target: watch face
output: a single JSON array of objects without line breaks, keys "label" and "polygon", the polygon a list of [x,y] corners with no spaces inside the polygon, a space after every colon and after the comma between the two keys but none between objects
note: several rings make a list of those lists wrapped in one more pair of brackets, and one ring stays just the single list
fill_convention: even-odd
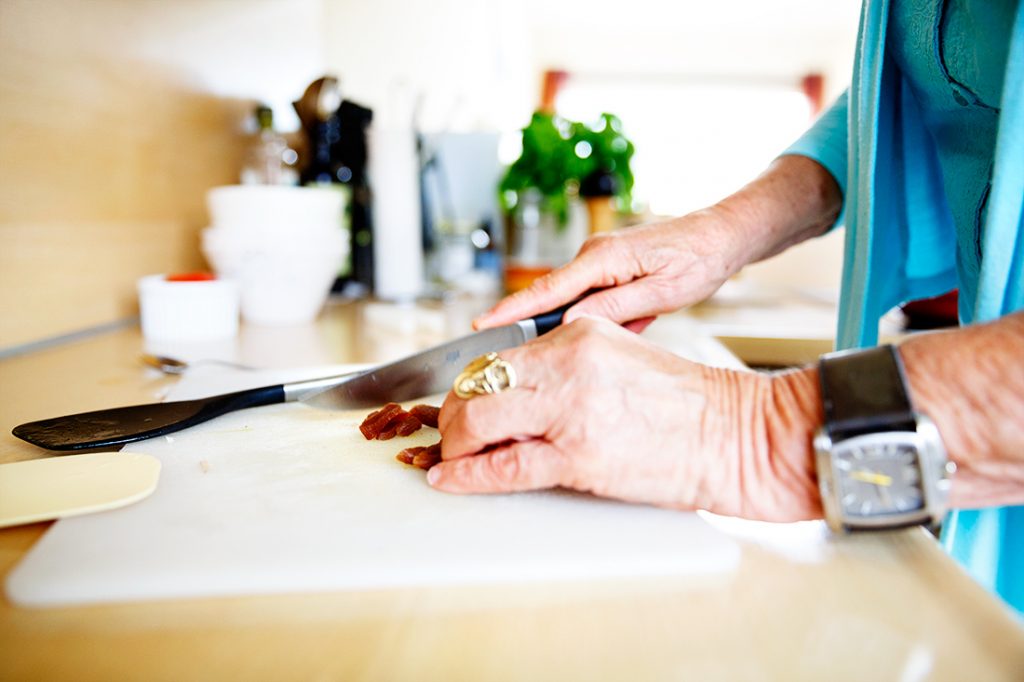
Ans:
[{"label": "watch face", "polygon": [[840,504],[845,516],[868,517],[893,514],[903,514],[922,509],[924,502],[917,446],[911,442],[900,442],[898,434],[875,434],[850,439],[839,444],[834,451],[833,465],[839,486]]}]

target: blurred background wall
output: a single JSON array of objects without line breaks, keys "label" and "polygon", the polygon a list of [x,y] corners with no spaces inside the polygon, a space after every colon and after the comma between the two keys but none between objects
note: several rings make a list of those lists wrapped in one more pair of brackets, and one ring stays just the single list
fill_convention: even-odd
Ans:
[{"label": "blurred background wall", "polygon": [[[582,120],[608,109],[618,114],[636,143],[636,200],[650,214],[673,214],[700,206],[750,178],[812,120],[815,106],[806,93],[807,76],[818,77],[819,103],[828,103],[848,83],[859,2],[855,0],[723,0],[715,2],[556,0],[436,0],[430,3],[386,0],[1,0],[0,5],[0,350],[121,320],[134,313],[134,281],[144,273],[202,268],[196,236],[207,220],[202,198],[209,187],[235,182],[247,138],[244,123],[255,101],[268,102],[284,131],[299,127],[289,104],[311,80],[326,72],[339,75],[346,96],[372,107],[378,120],[387,121],[403,93],[418,101],[418,125],[425,131],[489,131],[501,133],[500,155],[506,163],[517,156],[517,132],[538,105],[546,72],[561,73],[555,109]],[[790,260],[757,266],[748,276],[812,287],[832,287],[838,279],[839,239],[836,234],[784,257]]]}]

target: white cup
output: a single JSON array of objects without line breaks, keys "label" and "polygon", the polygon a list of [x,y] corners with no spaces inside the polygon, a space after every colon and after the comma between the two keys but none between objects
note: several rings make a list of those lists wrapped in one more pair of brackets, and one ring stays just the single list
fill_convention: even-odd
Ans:
[{"label": "white cup", "polygon": [[148,342],[176,341],[205,341],[234,338],[238,330],[239,304],[239,293],[236,283],[230,280],[220,279],[205,281],[168,281],[164,273],[142,277],[137,284],[140,308],[141,325],[144,336]]}]

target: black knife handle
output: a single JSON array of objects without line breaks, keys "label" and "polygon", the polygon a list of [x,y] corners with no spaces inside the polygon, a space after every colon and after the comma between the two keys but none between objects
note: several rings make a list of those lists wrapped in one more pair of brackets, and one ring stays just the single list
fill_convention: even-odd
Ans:
[{"label": "black knife handle", "polygon": [[205,400],[209,401],[201,413],[204,421],[233,411],[285,402],[286,397],[284,384],[272,385],[245,390],[213,397]]},{"label": "black knife handle", "polygon": [[173,433],[236,410],[284,402],[285,396],[284,386],[279,384],[197,399],[114,408],[48,419],[16,426],[12,433],[16,437],[43,448],[56,451],[70,451],[110,447]]},{"label": "black knife handle", "polygon": [[535,323],[537,331],[537,335],[540,336],[552,330],[561,325],[566,311],[592,294],[601,290],[599,289],[591,289],[572,300],[552,310],[530,318]]}]

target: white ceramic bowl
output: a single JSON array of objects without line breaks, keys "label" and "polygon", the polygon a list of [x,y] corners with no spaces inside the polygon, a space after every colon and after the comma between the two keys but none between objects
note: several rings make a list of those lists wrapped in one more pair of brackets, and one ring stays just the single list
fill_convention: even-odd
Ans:
[{"label": "white ceramic bowl", "polygon": [[285,230],[274,231],[270,230],[242,230],[219,227],[209,227],[201,232],[201,245],[203,249],[243,251],[250,250],[293,250],[308,251],[348,249],[349,239],[348,231],[337,227],[323,228],[315,230],[310,229],[300,233],[290,233]]},{"label": "white ceramic bowl", "polygon": [[252,242],[248,243],[218,243],[204,234],[203,253],[219,276],[232,279],[238,284],[241,296],[241,313],[246,322],[264,325],[289,325],[309,322],[317,316],[348,253],[348,242],[339,231],[315,244],[298,243],[286,244]]},{"label": "white ceramic bowl", "polygon": [[212,223],[201,235],[202,251],[218,275],[236,281],[240,289],[242,317],[248,322],[267,325],[284,325],[305,323],[315,318],[323,304],[349,250],[349,232],[344,226],[345,193],[334,189],[272,186],[226,186],[212,189],[207,197]]},{"label": "white ceramic bowl", "polygon": [[207,195],[207,204],[213,226],[252,231],[258,230],[283,231],[289,235],[301,230],[341,226],[347,201],[344,187],[331,188],[249,185],[235,185],[212,188]]}]

